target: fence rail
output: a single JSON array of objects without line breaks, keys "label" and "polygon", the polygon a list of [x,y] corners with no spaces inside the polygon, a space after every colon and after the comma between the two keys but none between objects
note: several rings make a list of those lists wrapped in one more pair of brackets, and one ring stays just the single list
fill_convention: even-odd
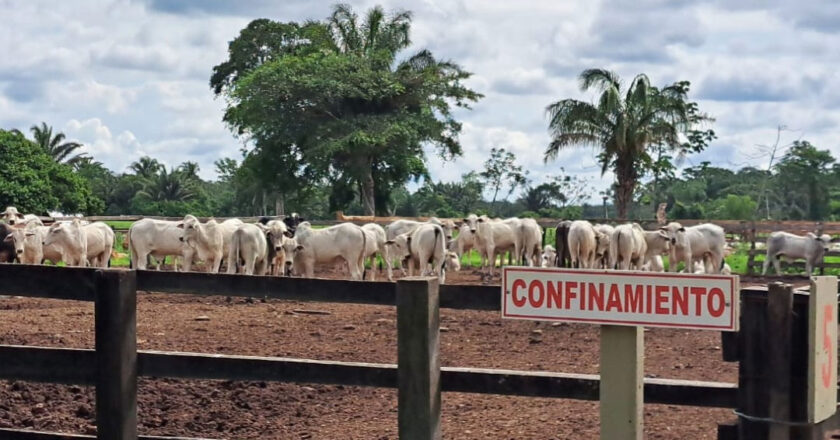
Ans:
[{"label": "fence rail", "polygon": [[[438,358],[439,307],[479,310],[500,310],[500,289],[492,286],[438,286],[436,279],[409,279],[397,283],[266,277],[257,276],[68,268],[1,264],[0,294],[91,301],[95,303],[95,350],[0,345],[0,379],[6,379],[96,386],[98,438],[136,439],[136,377],[294,382],[398,388],[401,414],[399,418],[401,438],[408,438],[418,424],[412,412],[405,414],[407,408],[429,406],[430,396],[443,391],[519,396],[597,400],[599,395],[599,376],[595,375],[468,368],[435,367]],[[136,351],[136,293],[138,289],[165,293],[244,296],[265,296],[278,299],[387,305],[397,307],[398,345],[402,347],[428,347],[424,350],[410,350],[405,358],[401,348],[398,365],[265,357],[148,351]],[[659,379],[644,379],[645,401],[649,403],[731,408],[737,405],[737,385],[728,383]],[[62,434],[28,433],[35,438],[72,438]],[[425,411],[439,422],[439,407]],[[6,435],[19,438],[0,430],[0,440]],[[429,307],[416,307],[424,301]]]}]

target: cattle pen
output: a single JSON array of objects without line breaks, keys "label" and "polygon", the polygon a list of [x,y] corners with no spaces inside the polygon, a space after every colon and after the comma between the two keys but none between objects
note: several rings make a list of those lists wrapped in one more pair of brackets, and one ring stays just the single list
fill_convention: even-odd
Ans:
[{"label": "cattle pen", "polygon": [[[393,388],[398,390],[398,431],[401,439],[433,439],[440,434],[440,392],[455,392],[591,400],[599,399],[599,377],[595,375],[445,367],[439,366],[439,308],[499,311],[501,289],[491,286],[439,285],[432,279],[405,279],[396,283],[163,272],[50,267],[46,266],[0,265],[0,294],[94,302],[95,308],[95,350],[0,345],[0,379],[96,386],[97,437],[106,439],[162,438],[137,436],[137,377],[333,384]],[[137,290],[174,294],[217,295],[307,301],[397,306],[397,365],[282,358],[136,350],[136,294]],[[748,417],[767,417],[770,400],[786,399],[774,392],[777,383],[788,386],[789,421],[801,416],[802,404],[797,398],[802,383],[799,352],[802,348],[800,328],[807,322],[807,314],[797,308],[807,307],[808,295],[794,294],[790,287],[778,285],[770,287],[784,294],[770,295],[759,289],[742,289],[742,332],[723,338],[724,360],[740,360],[738,384],[650,378],[644,380],[645,403],[730,408]],[[719,439],[762,439],[768,426],[743,417],[736,426],[719,426]],[[36,438],[41,439],[86,438],[8,428],[0,430],[0,438]],[[815,439],[838,424],[835,416],[819,425],[795,428],[799,438]],[[764,337],[765,329],[778,327],[778,315],[792,329],[786,341]],[[780,304],[772,298],[792,297],[786,313],[770,316],[764,312]],[[767,348],[776,345],[793,347],[786,352]],[[786,370],[773,369],[778,365],[788,365]]]}]

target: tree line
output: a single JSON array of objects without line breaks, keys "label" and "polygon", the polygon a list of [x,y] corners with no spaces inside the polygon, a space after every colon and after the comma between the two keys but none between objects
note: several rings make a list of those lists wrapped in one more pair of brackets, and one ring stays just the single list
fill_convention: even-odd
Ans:
[{"label": "tree line", "polygon": [[561,167],[537,185],[505,145],[492,145],[482,170],[464,174],[458,182],[435,182],[427,169],[427,150],[448,161],[461,155],[459,111],[467,111],[484,96],[465,85],[471,74],[452,61],[440,59],[424,48],[410,54],[412,14],[404,10],[387,13],[378,5],[360,16],[347,5],[336,5],[327,19],[297,22],[254,19],[229,44],[227,57],[213,68],[208,87],[227,103],[222,122],[243,142],[242,156],[215,161],[216,181],[201,180],[197,163],[188,162],[168,168],[155,158],[143,157],[124,170],[111,171],[44,123],[30,128],[31,140],[18,130],[0,131],[0,205],[15,205],[29,212],[61,211],[66,213],[180,216],[187,213],[222,216],[280,214],[296,211],[313,218],[330,218],[336,210],[351,214],[460,216],[472,212],[503,216],[651,218],[658,204],[667,201],[672,218],[712,218],[835,219],[840,212],[831,189],[837,185],[838,169],[833,155],[802,140],[791,146],[779,161],[766,169],[748,167],[736,171],[704,164],[678,172],[676,163],[691,154],[701,152],[716,138],[711,118],[691,98],[688,80],[657,86],[641,73],[626,84],[616,73],[603,69],[586,69],[579,76],[581,91],[594,93],[591,101],[563,98],[546,106],[550,144],[533,147],[551,164],[568,148],[593,147],[603,174],[612,170],[616,181],[605,190],[593,195],[591,181],[569,174]]}]

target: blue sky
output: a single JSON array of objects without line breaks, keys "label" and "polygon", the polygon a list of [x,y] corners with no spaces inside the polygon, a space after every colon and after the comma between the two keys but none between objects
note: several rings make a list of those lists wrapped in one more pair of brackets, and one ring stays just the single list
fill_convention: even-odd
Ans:
[{"label": "blue sky", "polygon": [[[413,49],[428,48],[438,57],[451,59],[475,74],[469,84],[486,96],[469,111],[462,112],[464,157],[445,164],[430,153],[429,164],[434,179],[455,180],[466,171],[480,168],[491,147],[512,149],[537,183],[560,169],[592,179],[594,192],[610,185],[612,175],[601,176],[591,148],[575,148],[561,153],[556,161],[544,165],[541,157],[548,140],[544,107],[561,98],[593,99],[577,89],[576,74],[588,67],[605,67],[619,72],[628,82],[636,73],[646,72],[656,85],[684,79],[692,82],[692,95],[717,121],[712,125],[719,137],[705,153],[688,157],[686,167],[707,160],[722,167],[766,166],[766,159],[756,145],[773,143],[777,125],[789,127],[782,135],[783,145],[801,137],[840,156],[836,126],[840,120],[840,72],[840,3],[828,1],[620,0],[542,1],[424,0],[416,1],[351,1],[358,11],[379,3],[387,9],[408,9],[414,11]],[[211,68],[226,58],[227,44],[251,19],[265,17],[281,21],[325,18],[333,2],[294,0],[187,0],[76,0],[69,2],[26,0],[0,0],[5,22],[0,35],[0,127],[25,129],[43,120],[85,145],[85,150],[117,172],[144,154],[158,157],[171,166],[186,160],[198,161],[203,177],[214,178],[213,161],[221,157],[240,157],[241,144],[221,122],[223,101],[214,99],[208,85]]]}]

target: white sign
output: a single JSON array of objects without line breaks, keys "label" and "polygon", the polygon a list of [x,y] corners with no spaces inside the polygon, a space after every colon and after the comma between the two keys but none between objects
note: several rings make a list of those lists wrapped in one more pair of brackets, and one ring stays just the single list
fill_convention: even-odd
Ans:
[{"label": "white sign", "polygon": [[502,282],[502,318],[514,319],[576,322],[609,325],[664,327],[726,331],[738,331],[739,283],[737,275],[709,275],[524,267],[504,267]]},{"label": "white sign", "polygon": [[837,411],[837,386],[838,362],[837,339],[838,326],[837,313],[838,308],[837,297],[837,278],[833,276],[822,276],[812,278],[810,291],[809,312],[809,358],[808,381],[808,422],[820,422],[832,416]]}]

